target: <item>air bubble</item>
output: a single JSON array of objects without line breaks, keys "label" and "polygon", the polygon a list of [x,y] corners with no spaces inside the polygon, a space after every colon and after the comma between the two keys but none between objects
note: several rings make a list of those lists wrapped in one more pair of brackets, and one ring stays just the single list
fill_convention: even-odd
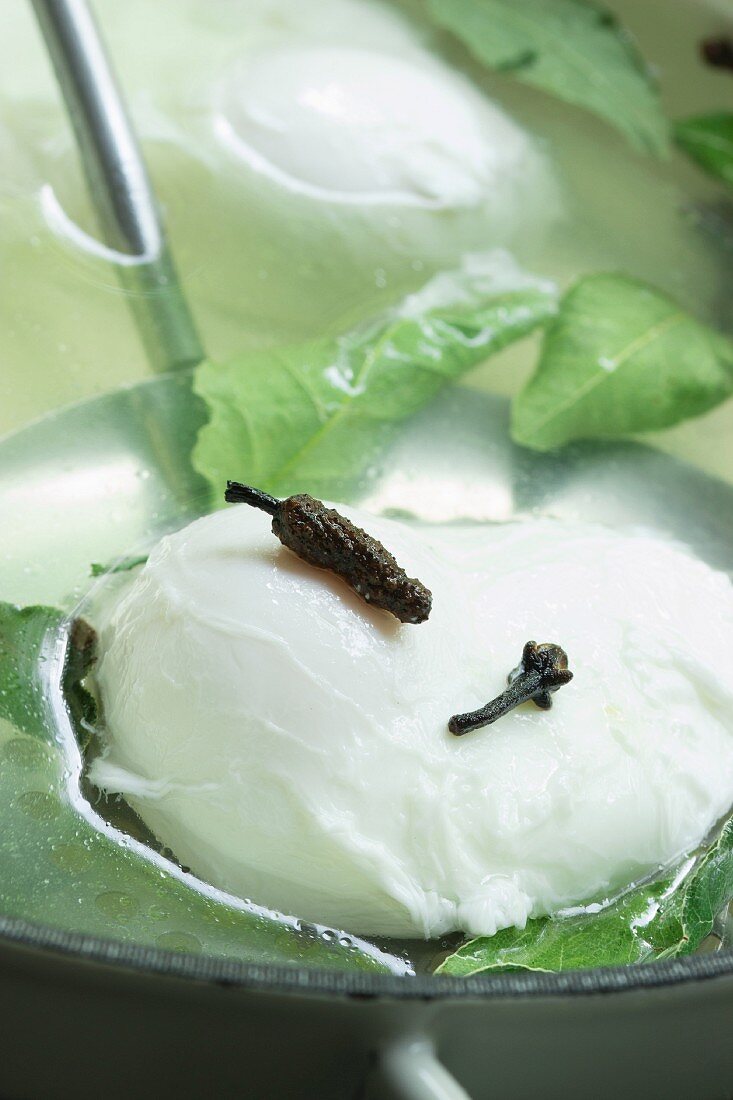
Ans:
[{"label": "air bubble", "polygon": [[138,901],[130,895],[114,891],[110,891],[99,894],[95,900],[97,907],[106,916],[113,920],[124,922],[136,916],[139,912],[140,907]]},{"label": "air bubble", "polygon": [[53,820],[59,815],[60,809],[58,798],[48,793],[40,791],[30,791],[16,798],[16,805],[28,816],[39,822],[49,822]]},{"label": "air bubble", "polygon": [[51,756],[47,749],[42,744],[29,738],[22,737],[13,739],[6,743],[3,754],[5,760],[16,766],[28,769],[35,769],[51,762]]},{"label": "air bubble", "polygon": [[194,954],[202,952],[202,945],[199,939],[191,933],[184,932],[168,931],[157,936],[155,942],[157,946],[166,950]]}]

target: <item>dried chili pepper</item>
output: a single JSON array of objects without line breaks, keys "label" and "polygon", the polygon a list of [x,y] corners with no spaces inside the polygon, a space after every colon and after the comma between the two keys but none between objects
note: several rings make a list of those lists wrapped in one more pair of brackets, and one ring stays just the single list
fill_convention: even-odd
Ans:
[{"label": "dried chili pepper", "polygon": [[229,480],[225,495],[226,502],[247,503],[273,516],[272,529],[282,543],[309,564],[332,571],[340,577],[366,602],[390,613],[403,623],[418,624],[428,619],[432,603],[432,594],[419,580],[410,578],[381,543],[324,503],[306,494],[293,495],[281,500],[252,487]]},{"label": "dried chili pepper", "polygon": [[492,723],[519,705],[530,700],[540,709],[549,709],[552,705],[551,695],[573,678],[573,673],[569,671],[567,654],[561,647],[553,643],[537,643],[529,640],[524,647],[521,662],[508,676],[508,688],[499,696],[477,711],[451,716],[448,725],[449,731],[458,736]]}]

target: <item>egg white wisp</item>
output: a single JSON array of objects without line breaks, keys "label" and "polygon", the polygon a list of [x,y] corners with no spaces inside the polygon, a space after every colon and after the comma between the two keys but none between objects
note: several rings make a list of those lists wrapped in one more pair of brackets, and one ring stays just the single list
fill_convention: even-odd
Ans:
[{"label": "egg white wisp", "polygon": [[[222,889],[294,915],[360,933],[432,937],[453,930],[486,935],[564,907],[607,897],[694,848],[733,801],[733,666],[718,656],[733,649],[733,589],[729,579],[658,536],[615,533],[595,525],[530,519],[501,526],[418,529],[344,508],[434,592],[432,617],[421,626],[404,626],[358,599],[338,578],[304,564],[273,537],[268,516],[242,505],[203,518],[162,541],[101,630],[98,678],[108,729],[107,753],[93,764],[91,777],[100,787],[123,793],[160,840],[200,877]],[[576,678],[556,695],[550,712],[526,704],[490,727],[458,739],[446,730],[450,715],[477,707],[500,692],[527,639],[557,642],[566,649]]]}]

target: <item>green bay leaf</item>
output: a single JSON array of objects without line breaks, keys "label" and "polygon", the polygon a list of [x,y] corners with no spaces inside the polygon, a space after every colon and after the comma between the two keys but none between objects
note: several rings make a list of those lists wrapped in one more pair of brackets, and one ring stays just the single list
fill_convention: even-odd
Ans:
[{"label": "green bay leaf", "polygon": [[[41,605],[20,607],[0,601],[0,717],[22,732],[46,741],[53,741],[53,730],[46,699],[47,689],[43,675],[44,664],[53,659],[53,653],[65,617],[59,609]],[[84,742],[96,717],[96,708],[93,698],[82,684],[95,658],[95,634],[82,620],[76,620],[70,631],[62,679],[65,701],[80,741]]]},{"label": "green bay leaf", "polygon": [[90,568],[90,573],[91,577],[96,578],[110,574],[116,574],[129,572],[146,563],[149,555],[145,554],[128,557],[108,563],[92,562]]},{"label": "green bay leaf", "polygon": [[20,731],[39,737],[46,735],[48,725],[44,690],[39,673],[42,664],[48,657],[49,642],[58,631],[63,618],[62,613],[56,609],[44,606],[17,607],[0,601],[0,716]]},{"label": "green bay leaf", "polygon": [[709,174],[733,187],[733,113],[717,112],[675,122],[674,134],[677,144],[699,165]]},{"label": "green bay leaf", "polygon": [[481,937],[469,941],[443,962],[435,973],[463,977],[487,971],[526,970],[553,972],[572,969],[642,962],[652,954],[652,948],[645,935],[645,928],[657,910],[661,896],[669,884],[665,882],[636,889],[617,902],[597,912],[584,912],[569,916],[529,920],[524,929],[507,928],[490,937]]},{"label": "green bay leaf", "polygon": [[556,318],[547,329],[537,370],[513,404],[512,435],[518,443],[540,450],[551,450],[574,440],[611,439],[665,428],[709,410],[733,393],[733,341],[691,317],[669,297],[639,281],[621,275],[601,274],[583,278],[565,295]]},{"label": "green bay leaf", "polygon": [[427,0],[428,10],[434,21],[457,36],[477,59],[494,69],[511,71],[516,78],[551,93],[568,102],[594,112],[623,133],[636,148],[660,154],[668,147],[668,128],[651,75],[629,37],[607,10],[579,0]]},{"label": "green bay leaf", "polygon": [[465,277],[458,300],[442,306],[435,303],[446,277],[429,294],[431,283],[399,309],[337,339],[323,339],[303,345],[247,352],[225,363],[206,362],[196,369],[194,388],[208,405],[210,420],[200,431],[193,459],[196,469],[208,480],[218,499],[228,478],[249,482],[278,495],[304,491],[338,500],[345,496],[401,423],[427,403],[444,386],[497,351],[548,321],[557,306],[553,287],[523,276],[514,288],[489,288],[484,280]]},{"label": "green bay leaf", "polygon": [[697,949],[704,939],[712,932],[716,918],[733,899],[733,816],[725,824],[713,846],[707,851],[689,882],[683,897],[681,920],[684,936],[679,945],[678,954],[687,954]]}]

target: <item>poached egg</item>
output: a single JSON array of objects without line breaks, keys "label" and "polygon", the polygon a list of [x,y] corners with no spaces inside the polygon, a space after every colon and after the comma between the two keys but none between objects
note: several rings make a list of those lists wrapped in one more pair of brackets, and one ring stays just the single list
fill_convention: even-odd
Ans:
[{"label": "poached egg", "polygon": [[[98,680],[108,729],[106,753],[93,764],[92,779],[102,788],[123,793],[160,840],[199,876],[218,888],[306,919],[366,934],[432,937],[455,930],[483,936],[565,907],[608,897],[695,848],[733,801],[733,665],[719,658],[733,647],[733,588],[728,578],[657,535],[620,533],[584,523],[536,518],[480,527],[415,528],[348,508],[341,511],[384,543],[406,570],[433,589],[433,610],[427,623],[408,627],[362,602],[337,577],[307,565],[277,543],[267,516],[242,504],[209,516],[162,540],[101,629]],[[476,708],[502,691],[529,638],[563,645],[575,677],[545,712],[528,703],[489,727],[457,739],[446,728],[451,714]]]}]

